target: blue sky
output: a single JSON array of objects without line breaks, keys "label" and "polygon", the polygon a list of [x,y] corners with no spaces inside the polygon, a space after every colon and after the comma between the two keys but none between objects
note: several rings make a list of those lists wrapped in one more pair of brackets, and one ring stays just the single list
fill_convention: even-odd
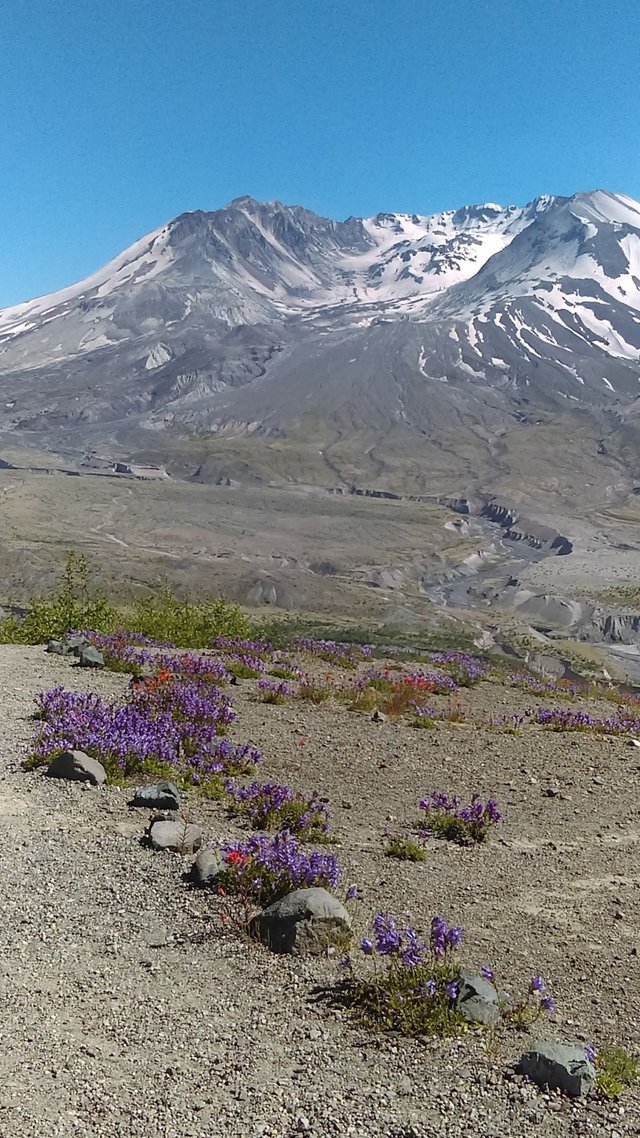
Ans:
[{"label": "blue sky", "polygon": [[87,275],[138,237],[187,209],[216,209],[241,194],[298,203],[335,218],[393,210],[426,213],[474,202],[522,203],[543,192],[564,194],[600,186],[640,197],[640,0],[237,0],[20,0],[4,4],[0,46],[0,306],[56,289]]}]

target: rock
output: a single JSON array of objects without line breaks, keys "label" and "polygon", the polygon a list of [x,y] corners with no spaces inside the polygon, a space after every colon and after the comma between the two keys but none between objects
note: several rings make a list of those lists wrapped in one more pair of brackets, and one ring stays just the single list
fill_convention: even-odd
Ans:
[{"label": "rock", "polygon": [[50,762],[45,773],[48,777],[65,779],[75,781],[86,782],[96,786],[104,784],[107,779],[106,771],[100,762],[81,751],[74,750],[61,752]]},{"label": "rock", "polygon": [[200,827],[179,819],[159,817],[151,821],[146,834],[148,842],[155,850],[167,850],[184,854],[194,853],[202,845],[202,835]]},{"label": "rock", "polygon": [[575,1043],[564,1044],[553,1041],[544,1040],[534,1042],[530,1050],[523,1054],[516,1067],[517,1072],[524,1075],[540,1086],[546,1086],[559,1089],[574,1097],[586,1095],[592,1088],[595,1082],[596,1073],[593,1065],[586,1057],[583,1044]]},{"label": "rock", "polygon": [[202,887],[209,887],[214,885],[224,867],[224,861],[219,852],[209,849],[201,849],[185,878],[195,885]]},{"label": "rock", "polygon": [[250,933],[276,952],[282,953],[319,955],[330,946],[346,947],[351,939],[351,918],[342,904],[324,888],[316,887],[296,890],[277,901],[252,919],[249,926]]},{"label": "rock", "polygon": [[373,722],[381,723],[385,723],[387,718],[386,715],[377,709],[373,713],[371,717]]},{"label": "rock", "polygon": [[99,668],[104,668],[104,658],[102,653],[93,645],[80,648],[76,654],[78,667]]},{"label": "rock", "polygon": [[63,640],[64,654],[69,655],[79,656],[82,650],[93,646],[87,638],[81,635],[72,635],[66,634]]},{"label": "rock", "polygon": [[92,647],[89,640],[85,637],[81,635],[75,635],[66,634],[62,639],[50,639],[45,650],[49,653],[65,656],[72,655],[78,656],[80,652],[83,648]]},{"label": "rock", "polygon": [[489,1025],[495,1024],[500,1019],[501,1011],[498,993],[493,984],[481,975],[462,970],[461,975],[459,992],[456,1004],[456,1008],[467,1022]]},{"label": "rock", "polygon": [[136,788],[133,797],[129,802],[129,806],[166,810],[178,810],[180,806],[180,798],[178,790],[174,783],[170,781],[162,781],[155,784]]}]

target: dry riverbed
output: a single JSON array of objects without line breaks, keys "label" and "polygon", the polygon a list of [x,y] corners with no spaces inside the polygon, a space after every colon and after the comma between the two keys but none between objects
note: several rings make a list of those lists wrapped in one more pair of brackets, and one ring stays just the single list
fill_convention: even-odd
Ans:
[{"label": "dry riverbed", "polygon": [[[151,851],[140,842],[149,814],[128,808],[126,790],[60,783],[20,769],[33,732],[33,699],[37,692],[58,684],[117,696],[125,690],[127,677],[82,671],[38,648],[2,646],[0,650],[0,824],[2,837],[0,986],[4,1002],[0,1056],[0,1134],[13,1138],[242,1138],[290,1136],[396,1138],[481,1134],[490,1138],[579,1135],[627,1138],[640,1132],[640,1097],[634,1091],[618,1103],[571,1102],[513,1079],[508,1068],[534,1036],[501,1030],[492,1042],[474,1032],[454,1042],[419,1042],[373,1036],[317,998],[316,990],[338,976],[337,961],[282,958],[226,932],[214,897],[188,888],[180,878],[189,860]],[[559,1009],[533,1035],[623,1044],[637,1054],[640,1047],[639,969],[640,887],[640,752],[627,739],[552,733],[533,727],[516,736],[464,724],[419,731],[402,722],[376,723],[332,703],[317,707],[297,701],[270,707],[255,702],[255,680],[231,689],[238,714],[233,737],[254,742],[264,751],[263,773],[301,789],[317,789],[330,799],[345,887],[354,881],[363,893],[354,918],[360,935],[379,908],[424,929],[435,912],[465,929],[464,962],[492,965],[507,990],[516,993],[538,971],[546,978]],[[390,861],[382,852],[381,833],[415,821],[420,796],[434,788],[496,796],[506,818],[487,844],[471,850],[432,841],[426,863]],[[461,697],[479,715],[508,715],[543,700],[486,682]],[[187,809],[211,843],[239,832],[220,805],[190,796]]]}]

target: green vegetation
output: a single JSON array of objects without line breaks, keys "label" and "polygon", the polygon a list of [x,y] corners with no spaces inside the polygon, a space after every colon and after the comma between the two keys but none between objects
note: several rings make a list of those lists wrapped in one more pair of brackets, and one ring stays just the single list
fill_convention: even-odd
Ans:
[{"label": "green vegetation", "polygon": [[48,595],[30,600],[23,618],[10,617],[0,622],[0,643],[37,644],[61,637],[68,631],[89,629],[101,633],[109,633],[121,627],[162,642],[169,642],[178,647],[204,648],[217,636],[243,637],[249,634],[250,626],[240,607],[222,598],[199,602],[181,601],[166,587],[149,597],[139,601],[130,613],[117,608],[105,596],[92,587],[90,564],[84,555],[69,551],[59,587]]},{"label": "green vegetation", "polygon": [[608,1098],[617,1097],[630,1087],[637,1083],[640,1077],[640,1065],[622,1048],[612,1044],[606,1044],[599,1050],[596,1061],[596,1088],[599,1093]]},{"label": "green vegetation", "polygon": [[220,597],[213,600],[199,602],[179,601],[168,587],[163,589],[138,603],[128,624],[132,630],[157,640],[171,643],[176,647],[202,648],[208,646],[214,638],[219,636],[240,637],[249,635],[250,626],[240,607]]},{"label": "green vegetation", "polygon": [[426,861],[427,853],[424,847],[413,839],[396,835],[391,835],[385,838],[384,851],[386,856],[396,859],[417,862]]},{"label": "green vegetation", "polygon": [[451,649],[472,652],[476,651],[471,633],[458,628],[453,631],[443,629],[417,633],[408,633],[387,627],[375,628],[346,623],[338,625],[318,618],[294,615],[257,623],[254,629],[255,635],[270,642],[278,649],[284,649],[290,646],[291,642],[306,637],[323,640],[370,646],[374,647],[374,655],[385,655],[384,649],[392,646],[405,650],[413,659],[416,653],[426,653]]},{"label": "green vegetation", "polygon": [[84,555],[69,551],[61,582],[57,591],[45,597],[32,599],[28,604],[23,620],[11,617],[0,622],[0,642],[7,643],[36,644],[61,637],[68,631],[88,628],[105,633],[111,632],[118,624],[118,614],[105,597],[92,591],[90,584],[90,570],[88,562]]}]

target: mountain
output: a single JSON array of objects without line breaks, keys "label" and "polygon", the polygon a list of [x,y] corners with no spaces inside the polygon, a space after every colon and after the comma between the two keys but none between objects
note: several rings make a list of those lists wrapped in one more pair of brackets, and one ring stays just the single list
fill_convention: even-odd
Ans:
[{"label": "mountain", "polygon": [[[573,453],[578,486],[596,453],[601,459],[601,494],[624,493],[640,478],[637,462],[640,414],[640,203],[602,190],[565,197],[542,196],[522,208],[488,203],[429,216],[387,213],[335,222],[296,206],[238,198],[222,211],[186,213],[144,237],[88,279],[59,292],[0,311],[0,440],[37,439],[38,444],[78,453],[89,448],[165,459],[179,471],[209,478],[224,471],[298,480],[364,481],[391,489],[496,489],[520,476],[518,455],[529,454],[527,472],[542,491],[559,444]],[[556,485],[560,497],[573,491]]]}]

